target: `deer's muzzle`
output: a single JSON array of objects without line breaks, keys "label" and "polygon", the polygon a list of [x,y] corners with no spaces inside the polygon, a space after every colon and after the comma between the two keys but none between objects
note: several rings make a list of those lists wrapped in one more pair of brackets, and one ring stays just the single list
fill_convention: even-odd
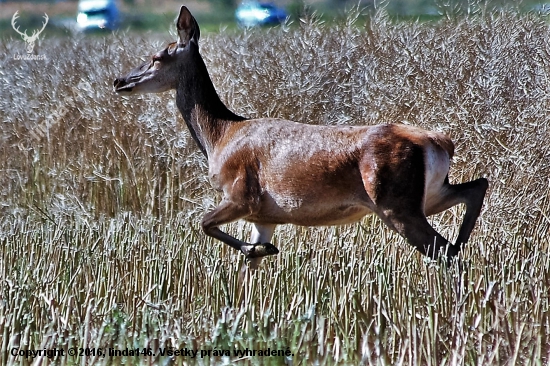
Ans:
[{"label": "deer's muzzle", "polygon": [[126,78],[116,78],[114,81],[113,85],[114,91],[118,93],[127,92],[132,92],[133,89],[135,85],[136,84],[132,82],[128,83]]}]

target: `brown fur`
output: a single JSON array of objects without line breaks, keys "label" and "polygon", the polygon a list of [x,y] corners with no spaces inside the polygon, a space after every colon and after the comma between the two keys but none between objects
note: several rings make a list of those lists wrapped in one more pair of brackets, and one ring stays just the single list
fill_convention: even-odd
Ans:
[{"label": "brown fur", "polygon": [[[403,236],[422,253],[435,259],[443,249],[450,258],[458,253],[461,245],[467,241],[479,215],[487,186],[485,178],[458,185],[449,184],[447,175],[454,148],[452,141],[443,134],[405,125],[391,125],[344,127],[318,126],[277,119],[245,119],[228,110],[218,98],[198,49],[200,29],[186,7],[182,7],[177,23],[180,38],[177,47],[172,44],[126,76],[115,80],[115,91],[120,92],[159,92],[175,88],[177,92],[177,104],[196,142],[208,159],[210,179],[214,188],[224,193],[218,207],[204,217],[202,224],[205,233],[241,251],[257,265],[260,257],[278,253],[277,249],[268,243],[277,224],[291,224],[309,226],[345,224],[355,222],[368,214],[375,213],[391,228]],[[428,224],[426,216],[440,212],[459,203],[465,203],[467,208],[455,245],[451,245]],[[240,219],[254,223],[252,244],[241,241],[220,230],[220,226]]]}]

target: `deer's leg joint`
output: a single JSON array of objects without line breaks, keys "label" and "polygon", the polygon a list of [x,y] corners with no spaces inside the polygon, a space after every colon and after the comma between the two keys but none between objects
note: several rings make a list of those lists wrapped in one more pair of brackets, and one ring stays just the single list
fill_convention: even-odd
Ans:
[{"label": "deer's leg joint", "polygon": [[270,255],[275,255],[279,253],[279,251],[273,244],[269,243],[260,243],[256,244],[248,244],[241,246],[241,252],[246,255],[247,258],[250,259],[262,257]]}]

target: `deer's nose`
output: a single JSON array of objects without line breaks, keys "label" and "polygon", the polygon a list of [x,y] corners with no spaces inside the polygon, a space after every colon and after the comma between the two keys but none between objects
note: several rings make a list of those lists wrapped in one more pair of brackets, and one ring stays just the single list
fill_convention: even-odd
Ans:
[{"label": "deer's nose", "polygon": [[114,82],[113,83],[113,89],[115,92],[119,92],[121,88],[128,84],[127,83],[125,79],[126,78],[115,78]]},{"label": "deer's nose", "polygon": [[113,90],[118,93],[130,93],[132,92],[135,85],[133,83],[129,82],[127,78],[122,77],[120,78],[116,78],[113,83]]}]

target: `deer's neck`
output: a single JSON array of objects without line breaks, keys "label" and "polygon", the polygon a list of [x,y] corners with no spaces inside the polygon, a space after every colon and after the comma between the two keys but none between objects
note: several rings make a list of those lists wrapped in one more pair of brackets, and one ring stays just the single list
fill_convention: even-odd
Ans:
[{"label": "deer's neck", "polygon": [[223,135],[228,126],[232,123],[244,120],[245,118],[239,116],[230,111],[223,103],[220,99],[213,85],[203,60],[197,50],[192,54],[194,67],[182,71],[178,84],[177,93],[177,105],[190,131],[192,136],[201,150],[208,158],[217,143]]}]

